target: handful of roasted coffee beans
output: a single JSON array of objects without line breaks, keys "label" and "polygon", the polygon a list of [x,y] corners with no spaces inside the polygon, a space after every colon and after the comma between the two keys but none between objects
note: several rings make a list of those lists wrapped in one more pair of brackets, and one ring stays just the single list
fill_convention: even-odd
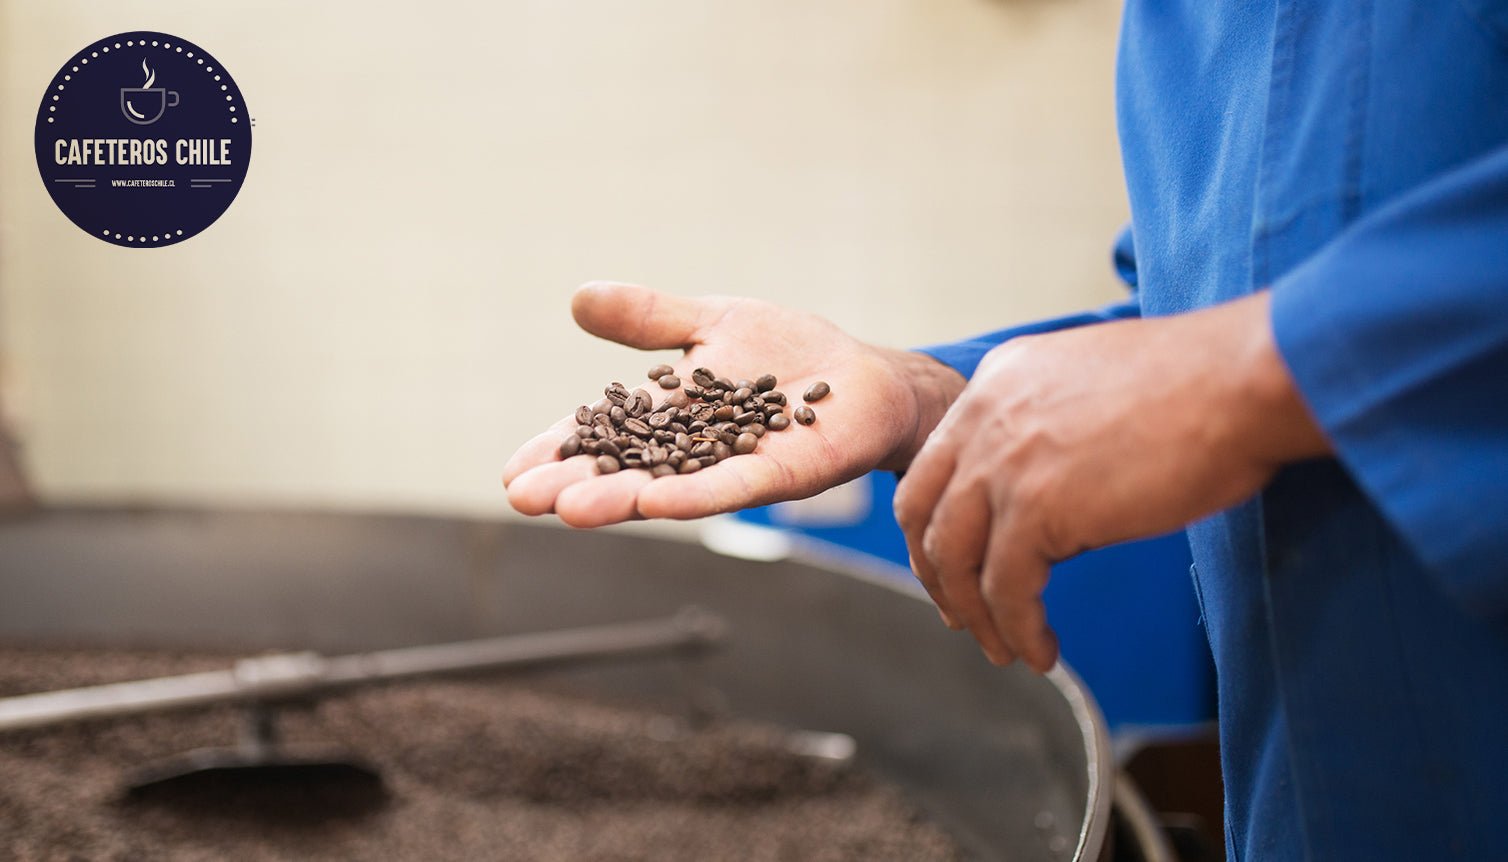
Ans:
[{"label": "handful of roasted coffee beans", "polygon": [[[657,406],[646,389],[630,390],[616,381],[604,389],[604,398],[593,405],[578,407],[575,416],[578,428],[559,446],[562,459],[582,454],[595,455],[598,471],[606,475],[627,468],[647,469],[656,477],[692,473],[730,457],[752,453],[766,432],[786,430],[792,423],[792,416],[786,414],[787,396],[775,388],[778,380],[771,374],[733,381],[700,367],[692,372],[690,385],[685,386],[666,364],[651,368],[647,376],[668,394]],[[804,400],[817,401],[831,391],[823,381],[807,389]],[[811,407],[801,406],[794,413],[797,422],[809,426],[817,420]]]}]

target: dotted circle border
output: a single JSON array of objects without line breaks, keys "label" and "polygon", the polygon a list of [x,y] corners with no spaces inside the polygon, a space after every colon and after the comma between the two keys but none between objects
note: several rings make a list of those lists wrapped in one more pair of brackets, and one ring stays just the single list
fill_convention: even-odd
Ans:
[{"label": "dotted circle border", "polygon": [[[63,73],[63,82],[72,81],[73,75],[81,72],[81,66],[87,66],[90,58],[98,58],[102,53],[108,54],[112,47],[119,50],[137,47],[148,47],[148,40],[127,39],[124,43],[107,39],[95,45],[87,46],[68,65],[70,71]],[[173,53],[185,54],[189,58],[195,58],[195,51],[187,51],[180,45],[175,48],[169,40],[150,40],[150,47],[160,47]],[[173,241],[184,234],[179,228],[171,233],[167,231],[151,237],[152,242]],[[57,110],[62,104],[62,97],[55,91],[52,95],[53,105],[49,106],[48,124],[53,124]],[[217,82],[222,80],[222,74],[215,74],[215,66],[205,64],[204,57],[196,57],[196,62]],[[228,112],[234,114],[237,110],[228,86],[222,83],[219,90],[227,92]],[[122,233],[103,228],[101,235],[118,240],[122,239]],[[141,243],[147,242],[147,236],[136,237],[132,234],[126,234],[126,241]],[[55,87],[57,91],[65,91],[65,83],[60,83]],[[240,117],[230,116],[230,123],[238,123]]]}]

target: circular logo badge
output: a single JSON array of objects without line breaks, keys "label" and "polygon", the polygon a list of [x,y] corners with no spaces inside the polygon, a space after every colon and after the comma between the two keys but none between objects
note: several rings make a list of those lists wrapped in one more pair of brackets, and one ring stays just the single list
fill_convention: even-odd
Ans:
[{"label": "circular logo badge", "polygon": [[251,123],[241,91],[221,64],[200,47],[170,34],[144,31],[114,35],[82,49],[61,68],[44,94],[36,120],[35,146],[39,172],[53,200],[70,221],[97,238],[126,247],[157,247],[181,242],[209,227],[231,204],[243,184],[251,153]]}]

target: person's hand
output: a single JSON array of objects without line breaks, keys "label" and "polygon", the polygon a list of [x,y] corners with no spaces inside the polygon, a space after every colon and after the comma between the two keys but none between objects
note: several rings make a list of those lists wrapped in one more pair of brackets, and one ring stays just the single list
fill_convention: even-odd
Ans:
[{"label": "person's hand", "polygon": [[[512,507],[529,516],[553,512],[573,526],[598,526],[638,518],[692,518],[812,495],[882,466],[903,467],[964,385],[962,376],[925,356],[873,347],[854,339],[824,319],[753,300],[721,297],[682,298],[635,286],[602,283],[585,285],[573,297],[572,312],[580,327],[595,335],[642,349],[685,348],[684,358],[672,364],[679,378],[690,381],[692,368],[705,367],[733,379],[773,373],[794,407],[801,404],[801,392],[818,379],[830,383],[831,394],[815,405],[817,423],[766,434],[754,453],[731,458],[695,473],[654,479],[643,469],[599,475],[589,455],[560,460],[557,449],[576,424],[569,416],[521,447],[506,465],[503,478]],[[640,370],[612,375],[633,387]],[[640,384],[658,399],[664,395],[651,383]]]},{"label": "person's hand", "polygon": [[1116,322],[1010,341],[987,354],[970,384],[919,452],[897,491],[894,508],[907,538],[914,568],[951,627],[969,629],[992,661],[1003,665],[1018,657],[1042,673],[1055,663],[1058,649],[1040,598],[1051,564],[1092,548],[1181,528],[1191,521],[1243,501],[1261,489],[1282,463],[1325,454],[1329,446],[1307,412],[1272,341],[1266,292],[1221,306],[1171,318]]}]

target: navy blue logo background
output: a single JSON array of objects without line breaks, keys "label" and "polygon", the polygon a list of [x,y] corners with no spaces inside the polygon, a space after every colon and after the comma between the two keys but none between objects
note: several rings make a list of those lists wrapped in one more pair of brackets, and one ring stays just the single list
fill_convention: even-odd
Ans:
[{"label": "navy blue logo background", "polygon": [[124,247],[156,247],[180,242],[206,229],[229,207],[243,184],[251,154],[251,122],[243,97],[227,70],[200,47],[170,34],[142,31],[109,36],[79,51],[58,71],[42,100],[36,121],[35,146],[40,175],[55,203],[70,220],[95,237]]}]

